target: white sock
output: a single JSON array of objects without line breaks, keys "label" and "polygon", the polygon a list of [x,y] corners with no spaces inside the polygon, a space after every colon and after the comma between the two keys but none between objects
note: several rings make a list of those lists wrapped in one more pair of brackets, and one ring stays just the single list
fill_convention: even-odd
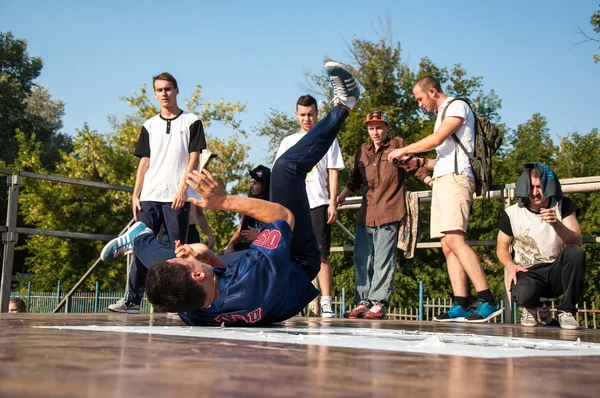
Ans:
[{"label": "white sock", "polygon": [[332,302],[332,297],[330,296],[322,296],[320,300],[320,303],[321,305],[326,303],[331,304]]}]

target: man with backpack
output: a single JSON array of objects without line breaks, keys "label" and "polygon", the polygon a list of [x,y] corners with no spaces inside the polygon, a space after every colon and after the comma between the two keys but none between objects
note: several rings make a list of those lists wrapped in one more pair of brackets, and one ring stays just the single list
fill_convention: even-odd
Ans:
[{"label": "man with backpack", "polygon": [[[477,256],[465,239],[469,215],[476,184],[471,161],[475,151],[475,131],[476,117],[468,104],[462,100],[457,100],[444,94],[438,81],[429,75],[417,81],[413,87],[413,93],[420,107],[430,113],[437,112],[437,117],[433,133],[419,141],[402,148],[397,149],[389,154],[388,160],[410,168],[422,166],[434,171],[431,211],[431,238],[441,237],[442,250],[445,256],[455,301],[453,307],[447,312],[434,317],[434,321],[447,322],[484,322],[500,314],[502,310],[490,290],[484,272]],[[472,311],[469,300],[468,280],[471,281],[477,291],[477,309]],[[434,159],[412,156],[412,154],[426,152],[435,149],[438,156]]]}]

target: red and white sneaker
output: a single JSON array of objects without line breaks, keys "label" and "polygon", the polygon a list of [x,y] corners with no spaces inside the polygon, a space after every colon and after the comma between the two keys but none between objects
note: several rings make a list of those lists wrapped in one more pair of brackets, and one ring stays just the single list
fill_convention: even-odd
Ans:
[{"label": "red and white sneaker", "polygon": [[379,302],[374,302],[373,305],[369,311],[364,314],[364,319],[384,319],[386,316],[386,312],[385,308],[383,304]]},{"label": "red and white sneaker", "polygon": [[369,311],[369,307],[365,304],[361,304],[358,306],[353,310],[349,312],[344,313],[343,317],[346,318],[363,318],[364,314]]}]

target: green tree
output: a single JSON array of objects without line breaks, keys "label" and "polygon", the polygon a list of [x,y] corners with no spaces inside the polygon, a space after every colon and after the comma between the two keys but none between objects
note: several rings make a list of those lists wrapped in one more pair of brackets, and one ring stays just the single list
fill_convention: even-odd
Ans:
[{"label": "green tree", "polygon": [[504,148],[508,147],[510,150],[501,152],[499,162],[496,162],[496,176],[498,181],[509,182],[516,182],[522,173],[524,163],[535,161],[543,162],[553,167],[554,162],[553,158],[557,149],[552,140],[547,125],[547,119],[539,113],[534,113],[530,120],[520,125],[505,138]]},{"label": "green tree", "polygon": [[59,150],[69,151],[72,146],[69,137],[58,132],[62,127],[62,117],[64,113],[64,102],[53,100],[47,88],[43,88],[35,84],[35,79],[40,75],[43,65],[42,59],[38,57],[31,57],[27,51],[27,42],[23,39],[15,38],[10,30],[6,33],[0,32],[0,161],[9,166],[17,156],[18,144],[14,130],[19,129],[28,137],[36,135],[37,139],[44,144],[40,149],[43,160],[47,168],[52,169],[59,158]]},{"label": "green tree", "polygon": [[[26,179],[20,201],[20,211],[28,224],[47,229],[102,234],[117,234],[131,218],[131,197],[129,193],[118,191],[108,191],[92,188]],[[114,134],[102,135],[84,125],[77,133],[72,152],[63,154],[55,173],[64,176],[127,186],[133,186],[138,161],[132,153],[144,120],[158,113],[158,109],[152,104],[143,85],[139,94],[134,92],[133,96],[123,98],[132,108],[132,113],[122,121],[113,120]],[[30,253],[26,260],[29,270],[35,274],[34,283],[36,289],[51,289],[59,278],[67,288],[80,278],[98,256],[105,242],[66,239],[43,236],[30,236],[24,246]],[[220,181],[236,193],[247,191],[247,182],[239,179],[247,172],[249,167],[245,162],[248,147],[239,143],[240,137],[245,137],[245,132],[241,130],[237,115],[245,110],[245,105],[238,103],[200,101],[201,87],[200,85],[186,103],[189,111],[196,111],[203,120],[205,127],[209,127],[213,122],[220,122],[233,128],[234,134],[227,140],[207,136],[207,145],[220,156],[210,165]],[[19,133],[20,152],[15,165],[19,169],[28,168],[41,173],[47,172],[41,160],[40,142]],[[100,268],[89,280],[87,287],[91,288],[96,281],[100,281],[103,289],[122,289],[124,285],[125,261],[120,259]],[[216,238],[220,245],[233,231],[233,220],[231,215],[217,215],[207,211],[207,216],[215,231]]]}]

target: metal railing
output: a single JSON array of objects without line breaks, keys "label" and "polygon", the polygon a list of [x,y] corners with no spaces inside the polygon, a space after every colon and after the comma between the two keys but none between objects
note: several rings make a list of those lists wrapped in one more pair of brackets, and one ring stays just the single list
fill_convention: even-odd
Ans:
[{"label": "metal railing", "polygon": [[[17,227],[18,200],[23,178],[29,178],[91,187],[129,192],[133,192],[133,188],[129,187],[58,176],[40,174],[23,171],[13,173],[10,169],[0,168],[0,174],[8,175],[7,182],[9,189],[6,224],[0,227],[4,249],[2,263],[2,278],[0,288],[0,312],[7,312],[10,295],[15,245],[18,240],[18,234],[32,234],[70,238],[108,241],[116,236],[29,228]],[[572,193],[593,192],[600,191],[600,175],[590,177],[572,178],[560,180],[563,192]],[[100,262],[99,257],[82,277],[57,304],[53,312],[57,312],[64,308],[69,313],[70,299],[94,271]],[[502,200],[505,208],[511,205],[515,198],[515,183],[502,185],[497,185],[489,193],[489,199]],[[340,210],[359,209],[362,197],[352,197],[346,199]],[[431,203],[431,190],[413,192],[417,197],[420,203]],[[417,242],[416,249],[431,248],[441,248],[441,244],[439,241]],[[478,240],[467,242],[472,246],[496,246],[496,240]],[[510,323],[514,318],[512,305],[507,305],[503,317]],[[353,246],[331,247],[331,252],[340,252],[353,251]],[[600,243],[600,237],[583,237],[583,243]],[[336,221],[337,225],[353,240],[355,236],[340,222]],[[510,295],[505,291],[505,302],[510,303]],[[132,224],[132,219],[123,230],[121,234]],[[475,197],[475,200],[482,200],[482,197]]]},{"label": "metal railing", "polygon": [[[0,312],[7,312],[10,295],[15,247],[17,243],[19,234],[30,234],[70,238],[108,241],[116,236],[65,231],[46,230],[42,229],[17,227],[17,221],[19,194],[23,178],[27,178],[92,187],[129,192],[133,192],[133,188],[129,187],[90,181],[72,178],[21,171],[14,173],[9,169],[0,168],[0,174],[8,175],[7,182],[9,188],[6,225],[0,229],[2,233],[2,241],[4,248],[2,262],[2,277],[0,287]],[[88,278],[99,264],[99,258],[88,270],[80,280],[71,290],[67,296],[72,295]],[[56,311],[69,303],[66,298],[57,305]],[[131,223],[120,233],[125,231]]]}]

